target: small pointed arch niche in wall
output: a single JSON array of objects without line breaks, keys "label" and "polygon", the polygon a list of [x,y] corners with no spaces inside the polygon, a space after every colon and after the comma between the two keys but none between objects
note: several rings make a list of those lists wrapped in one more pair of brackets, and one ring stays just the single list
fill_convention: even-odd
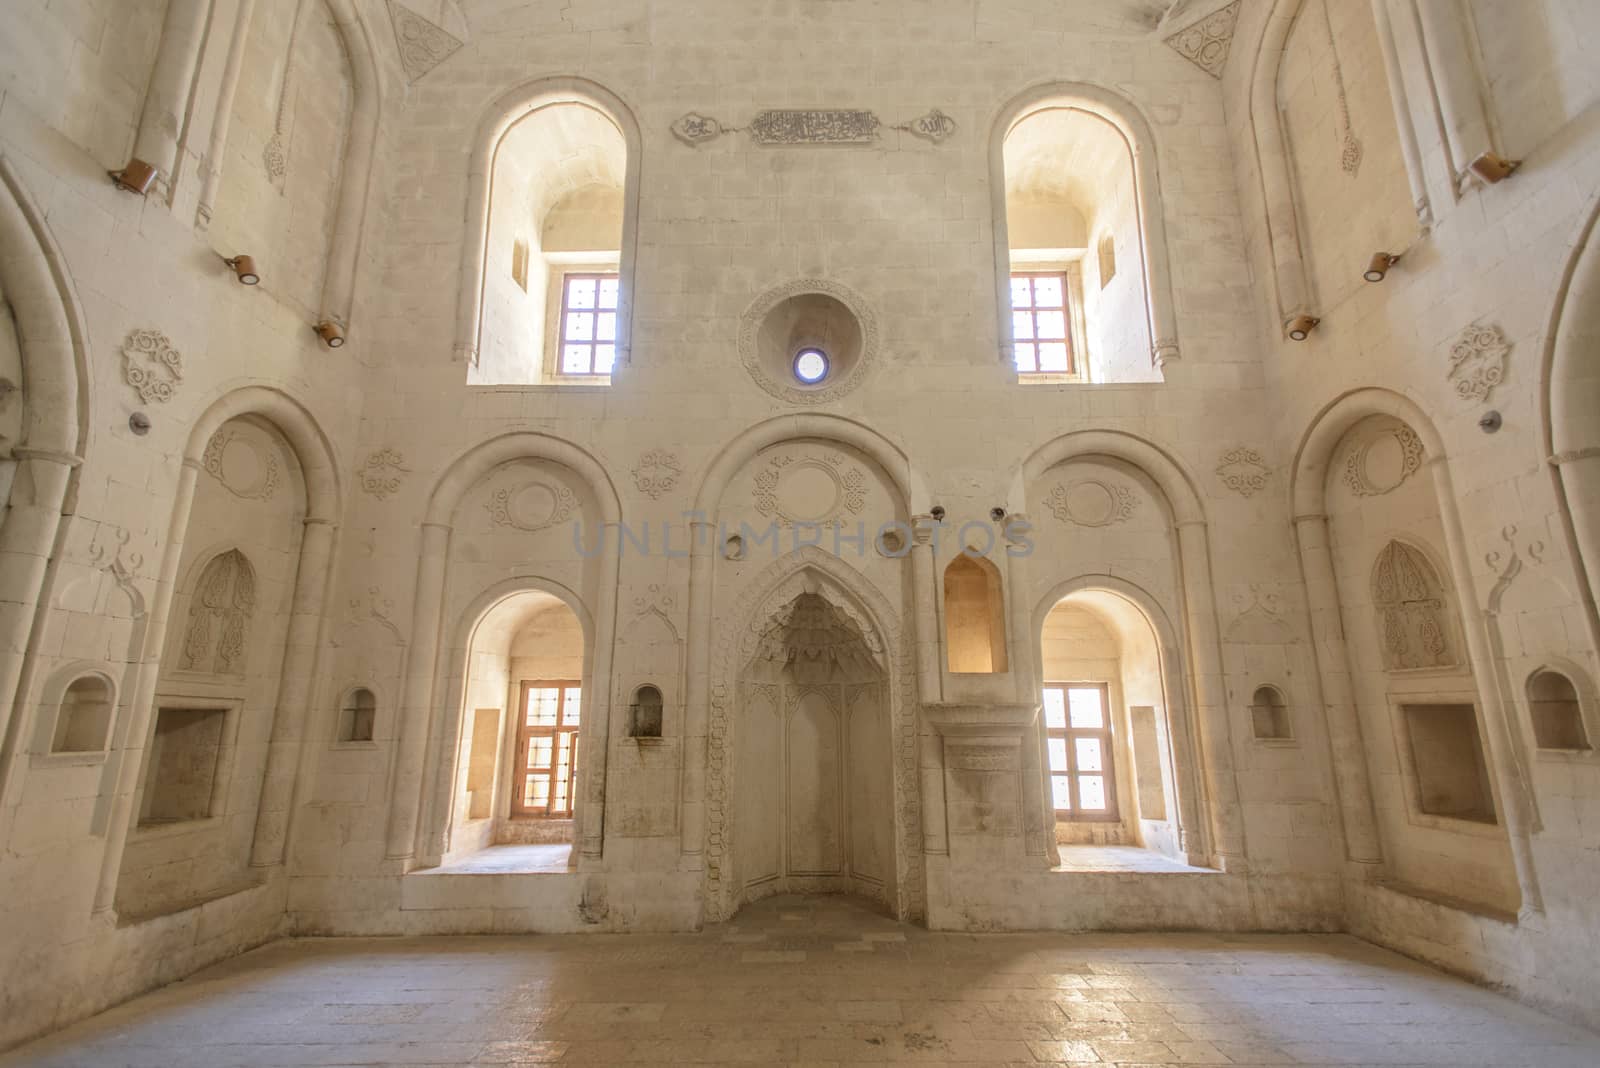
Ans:
[{"label": "small pointed arch niche in wall", "polygon": [[943,580],[945,633],[948,670],[952,673],[993,674],[1008,670],[1004,600],[999,569],[987,558],[962,552],[946,567]]},{"label": "small pointed arch niche in wall", "polygon": [[1389,672],[1458,667],[1460,662],[1456,652],[1453,629],[1449,624],[1449,602],[1437,569],[1419,548],[1397,539],[1391,541],[1377,554],[1372,573],[1372,601],[1377,614],[1378,636],[1384,667]]}]

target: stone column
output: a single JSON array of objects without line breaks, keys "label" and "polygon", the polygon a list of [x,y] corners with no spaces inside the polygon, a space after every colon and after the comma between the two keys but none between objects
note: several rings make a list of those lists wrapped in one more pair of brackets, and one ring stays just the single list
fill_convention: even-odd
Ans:
[{"label": "stone column", "polygon": [[74,455],[21,448],[14,449],[17,466],[10,489],[9,506],[0,529],[0,634],[0,739],[4,739],[5,766],[0,767],[0,784],[9,779],[10,762],[17,758],[17,750],[26,744],[19,733],[23,729],[18,689],[62,515],[62,509],[72,472],[81,461]]},{"label": "stone column", "polygon": [[937,610],[937,581],[934,561],[933,536],[942,523],[929,515],[912,516],[912,545],[910,551],[912,561],[913,627],[919,700],[924,704],[941,700],[942,686]]},{"label": "stone column", "polygon": [[602,550],[607,537],[614,539],[614,552],[602,551],[593,622],[590,691],[584,695],[583,731],[587,735],[583,774],[587,781],[580,844],[582,858],[597,862],[603,854],[605,805],[610,734],[615,625],[622,542],[620,523],[601,523]]},{"label": "stone column", "polygon": [[156,187],[163,199],[171,201],[173,193],[171,185],[179,150],[179,136],[184,127],[193,82],[205,33],[209,3],[205,0],[169,0],[132,154],[158,170]]},{"label": "stone column", "polygon": [[150,732],[161,661],[180,562],[200,466],[196,458],[183,459],[162,560],[151,602],[150,616],[131,698],[127,704],[129,718],[122,740],[107,826],[106,846],[102,859],[94,906],[96,912],[112,908],[127,838],[133,821],[133,808],[143,761],[143,750]]},{"label": "stone column", "polygon": [[1522,749],[1494,673],[1494,657],[1488,637],[1490,622],[1478,603],[1465,538],[1447,461],[1441,456],[1428,459],[1432,470],[1471,667],[1487,730],[1488,755],[1499,787],[1499,799],[1522,899],[1521,912],[1525,917],[1543,914],[1543,899],[1530,839],[1540,829],[1531,775],[1521,757]]},{"label": "stone column", "polygon": [[1461,0],[1415,0],[1428,66],[1432,74],[1446,140],[1447,155],[1453,178],[1458,187],[1465,179],[1468,165],[1481,154],[1493,148],[1483,96],[1484,88],[1473,59],[1467,9]]},{"label": "stone column", "polygon": [[255,0],[239,0],[233,32],[222,75],[204,168],[204,179],[196,207],[196,226],[202,230],[209,227],[224,167],[228,133],[231,123],[231,113],[243,64],[255,4]]},{"label": "stone column", "polygon": [[1202,520],[1180,521],[1177,528],[1186,617],[1196,694],[1200,744],[1206,775],[1198,777],[1205,781],[1211,802],[1212,844],[1220,866],[1229,873],[1246,871],[1244,833],[1233,763],[1229,706],[1220,652],[1220,636],[1215,613],[1215,599],[1211,577],[1206,526]]},{"label": "stone column", "polygon": [[706,775],[712,646],[713,637],[712,614],[715,525],[703,518],[690,523],[690,564],[688,638],[689,671],[686,683],[684,757],[681,790],[680,850],[687,870],[699,870],[703,865],[706,807]]},{"label": "stone column", "polygon": [[1297,544],[1305,586],[1322,707],[1327,727],[1347,860],[1374,866],[1382,862],[1382,848],[1376,825],[1366,751],[1351,679],[1349,655],[1344,635],[1326,515],[1297,515],[1294,521]]},{"label": "stone column", "polygon": [[1433,218],[1421,156],[1402,65],[1389,12],[1387,0],[1372,0],[1372,8],[1389,87],[1389,94],[1415,211],[1421,233],[1426,235],[1432,228]]},{"label": "stone column", "polygon": [[[1025,514],[1006,516],[1002,539],[1005,546],[1009,664],[1014,680],[1014,700],[1020,705],[1038,706],[1041,698],[1038,673],[1035,666],[1036,650],[1028,575],[1026,534],[1031,528]],[[1053,805],[1046,804],[1046,779],[1043,768],[1044,744],[1040,728],[1023,734],[1021,757],[1023,773],[1022,788],[1026,852],[1031,856],[1046,856],[1053,852]]]},{"label": "stone column", "polygon": [[427,747],[434,723],[433,694],[438,656],[447,556],[452,527],[441,523],[423,522],[421,530],[421,542],[412,614],[412,642],[399,709],[395,765],[391,789],[386,854],[391,859],[410,858],[416,854],[418,823],[423,801],[421,794]]},{"label": "stone column", "polygon": [[1588,583],[1581,599],[1587,601],[1590,615],[1600,587],[1600,446],[1589,446],[1552,456],[1549,462],[1555,466],[1570,512],[1573,534],[1582,571],[1579,581]]},{"label": "stone column", "polygon": [[319,650],[317,644],[325,604],[336,527],[327,519],[308,518],[305,522],[279,682],[277,702],[267,753],[250,862],[252,866],[273,866],[283,861],[307,713],[314,696],[315,668]]}]

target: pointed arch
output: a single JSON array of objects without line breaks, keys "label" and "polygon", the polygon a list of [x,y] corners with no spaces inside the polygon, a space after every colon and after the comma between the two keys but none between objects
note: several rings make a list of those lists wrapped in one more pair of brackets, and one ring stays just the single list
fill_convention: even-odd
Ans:
[{"label": "pointed arch", "polygon": [[[726,919],[734,903],[734,889],[726,879],[730,845],[728,818],[732,794],[730,777],[732,716],[740,668],[754,656],[760,636],[759,623],[800,592],[816,592],[858,627],[871,653],[882,662],[889,689],[893,767],[896,912],[900,919],[913,920],[924,916],[926,891],[922,857],[921,806],[916,781],[916,709],[911,652],[902,634],[899,618],[889,600],[862,574],[836,556],[811,546],[804,546],[770,564],[748,584],[717,634],[707,743],[708,753],[704,803],[710,814],[705,823],[706,919]],[[701,825],[689,817],[690,805],[700,803],[685,792],[684,827]]]}]

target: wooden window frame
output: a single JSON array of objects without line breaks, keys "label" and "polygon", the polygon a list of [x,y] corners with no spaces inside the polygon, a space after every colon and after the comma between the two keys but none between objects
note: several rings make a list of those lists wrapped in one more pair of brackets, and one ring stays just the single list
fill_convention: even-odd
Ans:
[{"label": "wooden window frame", "polygon": [[[616,366],[617,333],[621,326],[620,272],[615,270],[598,270],[592,269],[559,272],[559,308],[554,333],[553,374],[558,378],[597,381],[608,381]],[[612,370],[600,371],[594,369],[597,349],[603,342],[592,336],[589,340],[569,340],[566,335],[569,312],[589,312],[597,316],[607,310],[616,317],[617,329],[612,332],[613,359]],[[596,283],[596,304],[591,309],[571,309],[569,305],[572,282],[593,279]],[[565,353],[568,345],[588,347],[587,371],[575,371],[566,369]],[[611,309],[600,309],[598,296],[599,284],[607,280],[615,280],[618,286],[617,306]]]},{"label": "wooden window frame", "polygon": [[[1017,374],[1028,376],[1053,376],[1074,377],[1080,375],[1078,351],[1074,328],[1077,303],[1074,299],[1072,272],[1065,266],[1058,268],[1031,270],[1010,270],[1009,279],[1029,278],[1030,302],[1033,298],[1033,278],[1058,278],[1061,287],[1062,303],[1060,307],[1042,307],[1032,303],[1019,307],[1013,302],[1010,309],[1011,314],[1028,314],[1033,327],[1030,338],[1018,340],[1013,326],[1013,346],[1029,344],[1035,347],[1034,367],[1029,370],[1016,365]],[[1066,369],[1045,370],[1040,368],[1038,358],[1038,317],[1041,312],[1054,312],[1059,310],[1063,317],[1063,337],[1059,340],[1066,348]],[[1049,343],[1059,339],[1048,338]]]},{"label": "wooden window frame", "polygon": [[[579,754],[584,697],[580,680],[524,680],[519,688],[516,741],[513,753],[513,777],[510,793],[510,816],[514,819],[571,819],[574,814],[574,801],[578,784]],[[537,689],[559,689],[556,725],[531,725],[527,722],[530,691]],[[549,781],[548,802],[543,808],[524,804],[527,778],[541,774]],[[549,768],[530,768],[528,761],[529,741],[537,737],[553,738]],[[566,808],[554,809],[556,776],[564,750],[567,755],[568,791]],[[569,689],[579,691],[578,717],[569,723],[567,716],[567,697]],[[564,748],[561,738],[564,734],[570,739]]]},{"label": "wooden window frame", "polygon": [[[1117,791],[1117,780],[1112,711],[1109,699],[1109,685],[1102,682],[1063,682],[1046,682],[1044,690],[1056,689],[1062,691],[1064,705],[1067,710],[1067,726],[1059,728],[1049,727],[1046,720],[1046,745],[1044,762],[1046,769],[1047,787],[1053,800],[1052,776],[1068,775],[1075,808],[1070,810],[1054,809],[1057,821],[1084,822],[1120,822]],[[1071,728],[1069,691],[1074,689],[1095,689],[1100,691],[1103,728]],[[1079,780],[1082,775],[1100,775],[1105,781],[1106,810],[1090,813],[1082,809]],[[1103,771],[1080,772],[1077,767],[1075,739],[1095,738],[1101,741]],[[1048,739],[1064,738],[1069,768],[1057,769],[1050,764]]]}]

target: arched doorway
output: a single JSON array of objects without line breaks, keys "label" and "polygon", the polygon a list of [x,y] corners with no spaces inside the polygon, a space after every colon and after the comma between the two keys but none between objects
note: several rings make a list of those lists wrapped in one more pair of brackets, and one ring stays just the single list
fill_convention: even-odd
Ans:
[{"label": "arched doorway", "polygon": [[740,672],[734,725],[733,819],[735,903],[783,892],[850,892],[891,904],[894,878],[892,768],[885,668],[856,621],[821,595],[815,583],[780,604],[761,624],[753,653]]}]

